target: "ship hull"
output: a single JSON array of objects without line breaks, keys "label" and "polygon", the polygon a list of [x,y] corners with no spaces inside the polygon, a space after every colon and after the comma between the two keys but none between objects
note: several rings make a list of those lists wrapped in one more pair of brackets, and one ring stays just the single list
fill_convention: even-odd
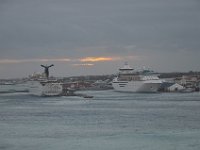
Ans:
[{"label": "ship hull", "polygon": [[59,83],[48,83],[42,84],[41,82],[37,81],[31,81],[28,83],[28,87],[30,95],[41,96],[58,96],[62,94],[63,88],[61,84]]},{"label": "ship hull", "polygon": [[153,93],[158,92],[158,90],[161,84],[161,81],[159,80],[157,81],[151,81],[153,82],[149,81],[148,82],[146,81],[113,81],[113,83],[112,84],[115,91],[124,92],[138,92],[149,93]]}]

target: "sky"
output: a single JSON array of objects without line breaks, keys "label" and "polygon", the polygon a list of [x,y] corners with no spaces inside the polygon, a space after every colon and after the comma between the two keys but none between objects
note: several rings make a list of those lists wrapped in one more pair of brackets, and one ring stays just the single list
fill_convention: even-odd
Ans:
[{"label": "sky", "polygon": [[55,64],[50,70],[50,75],[62,77],[85,75],[97,75],[114,74],[126,61],[132,68],[146,66],[158,72],[191,71],[200,71],[200,0],[0,0],[0,78],[16,78],[25,77],[36,72],[43,72],[43,68],[39,67],[42,64],[46,65]]}]

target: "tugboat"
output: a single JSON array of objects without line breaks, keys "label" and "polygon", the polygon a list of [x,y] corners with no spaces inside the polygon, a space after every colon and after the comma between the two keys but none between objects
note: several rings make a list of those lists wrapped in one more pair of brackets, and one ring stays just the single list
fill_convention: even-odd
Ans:
[{"label": "tugboat", "polygon": [[82,97],[84,98],[93,98],[93,96],[86,95],[84,96]]}]

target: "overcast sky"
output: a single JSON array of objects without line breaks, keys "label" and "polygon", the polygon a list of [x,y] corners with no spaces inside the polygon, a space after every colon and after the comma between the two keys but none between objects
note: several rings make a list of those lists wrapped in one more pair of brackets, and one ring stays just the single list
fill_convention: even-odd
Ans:
[{"label": "overcast sky", "polygon": [[185,71],[200,71],[200,0],[0,0],[0,78],[26,77],[34,72],[42,72],[43,70],[39,64],[54,64],[55,66],[49,70],[52,76],[69,76],[84,75],[107,74],[116,73],[119,67],[123,66],[125,60],[133,67],[147,66],[158,72]]}]

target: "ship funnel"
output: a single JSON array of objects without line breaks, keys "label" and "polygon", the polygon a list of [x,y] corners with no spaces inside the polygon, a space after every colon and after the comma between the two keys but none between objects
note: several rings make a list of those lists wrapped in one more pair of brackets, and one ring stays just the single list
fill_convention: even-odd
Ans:
[{"label": "ship funnel", "polygon": [[44,73],[46,78],[48,79],[49,77],[49,68],[55,65],[52,65],[54,64],[48,66],[46,65],[42,65],[40,66],[44,68]]}]

